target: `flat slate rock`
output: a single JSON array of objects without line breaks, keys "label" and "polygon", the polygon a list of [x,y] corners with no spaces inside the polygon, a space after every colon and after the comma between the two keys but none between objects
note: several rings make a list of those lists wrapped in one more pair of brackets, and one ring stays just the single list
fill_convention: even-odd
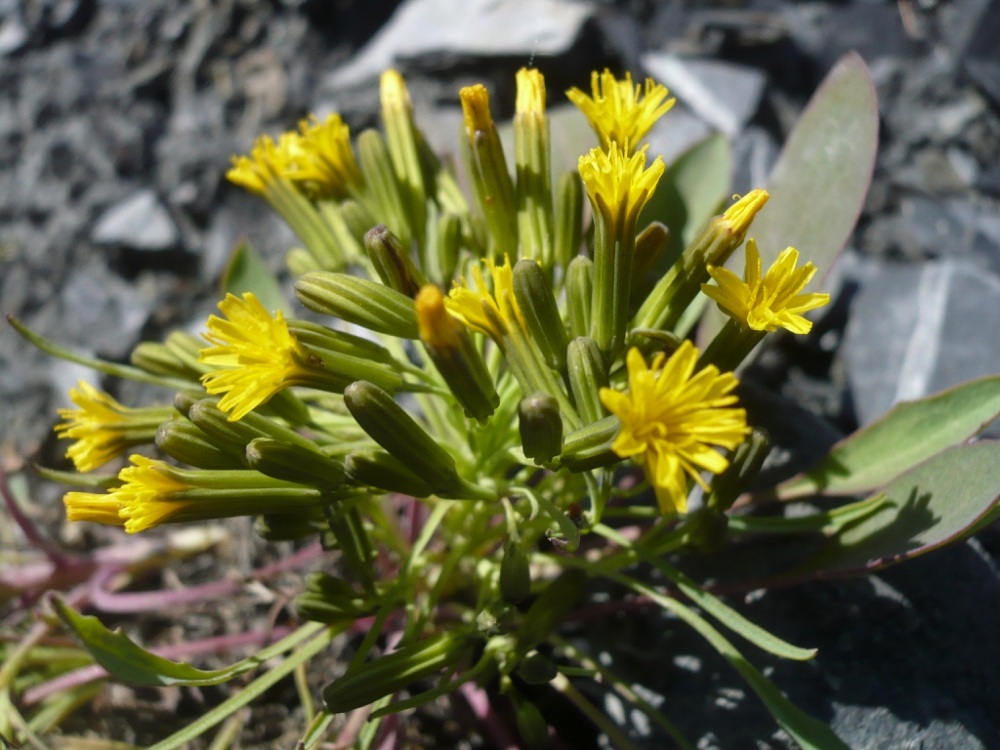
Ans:
[{"label": "flat slate rock", "polygon": [[916,265],[873,261],[860,264],[861,288],[855,299],[844,342],[844,357],[859,423],[871,423],[898,402],[920,398],[971,379],[1000,373],[1000,277],[968,259],[951,259]]},{"label": "flat slate rock", "polygon": [[176,246],[179,240],[179,235],[176,225],[168,212],[152,190],[141,190],[108,209],[97,221],[92,236],[93,241],[99,244],[119,245],[138,250],[167,250]]},{"label": "flat slate rock", "polygon": [[404,59],[444,53],[487,57],[524,56],[526,65],[531,56],[553,56],[565,52],[575,41],[585,21],[593,15],[595,8],[591,3],[560,0],[511,0],[501,3],[491,0],[410,0],[401,5],[391,19],[351,61],[333,73],[329,81],[333,87],[353,87],[375,79],[385,69]]}]

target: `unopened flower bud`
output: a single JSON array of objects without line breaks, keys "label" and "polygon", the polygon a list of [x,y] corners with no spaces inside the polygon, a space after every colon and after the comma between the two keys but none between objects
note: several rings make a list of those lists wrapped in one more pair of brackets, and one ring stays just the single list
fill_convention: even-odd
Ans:
[{"label": "unopened flower bud", "polygon": [[339,714],[367,705],[401,690],[418,680],[436,675],[446,670],[454,670],[465,658],[473,642],[467,634],[452,631],[448,631],[418,642],[406,645],[389,654],[371,661],[353,665],[338,679],[323,689],[323,695],[327,710],[333,714]]},{"label": "unopened flower bud", "polygon": [[479,351],[475,346],[466,328],[446,310],[444,295],[436,285],[424,285],[417,294],[415,302],[421,339],[435,366],[462,407],[466,416],[483,422],[491,416],[499,403],[493,380]]},{"label": "unopened flower bud", "polygon": [[583,216],[584,194],[583,185],[578,173],[574,170],[562,174],[558,181],[555,198],[555,235],[554,242],[556,263],[566,269],[579,254],[583,235]]},{"label": "unopened flower bud", "polygon": [[525,456],[540,464],[546,463],[559,454],[562,447],[562,420],[556,399],[545,393],[537,393],[521,400],[518,410],[519,418],[519,431]]},{"label": "unopened flower bud", "polygon": [[230,444],[220,444],[193,423],[183,418],[175,418],[163,423],[158,430],[155,441],[157,446],[163,453],[180,462],[202,469],[236,469],[244,466],[240,450]]},{"label": "unopened flower bud", "polygon": [[423,275],[416,267],[409,253],[396,236],[384,225],[379,224],[367,232],[363,238],[368,255],[377,274],[385,285],[411,298],[415,297],[419,289],[426,281]]},{"label": "unopened flower bud", "polygon": [[430,496],[433,491],[426,481],[390,454],[382,450],[373,448],[352,450],[345,458],[345,467],[347,476],[353,484],[420,498]]},{"label": "unopened flower bud", "polygon": [[377,607],[378,601],[359,591],[346,581],[324,572],[317,572],[309,575],[306,580],[305,591],[296,598],[295,603],[296,612],[305,619],[319,622],[330,623],[345,621],[352,621],[372,613]]},{"label": "unopened flower bud", "polygon": [[513,270],[513,290],[531,339],[541,353],[546,364],[555,371],[564,372],[566,365],[567,336],[548,275],[534,259],[524,258],[516,263]]},{"label": "unopened flower bud", "polygon": [[620,430],[622,424],[617,416],[609,416],[569,433],[564,440],[559,463],[574,471],[583,471],[611,465],[620,461],[620,457],[612,450],[612,445]]},{"label": "unopened flower bud", "polygon": [[501,595],[505,601],[511,604],[518,604],[529,596],[531,592],[530,561],[527,554],[521,545],[509,540],[504,546],[499,575],[499,586]]},{"label": "unopened flower bud", "polygon": [[578,255],[568,265],[565,284],[567,303],[567,316],[569,324],[570,335],[574,337],[589,336],[591,325],[591,313],[592,297],[594,292],[593,281],[593,262],[587,257]]},{"label": "unopened flower bud", "polygon": [[577,409],[585,425],[596,422],[605,416],[605,411],[600,401],[599,394],[601,388],[608,387],[607,369],[598,345],[590,337],[579,337],[571,341],[567,349],[568,375],[571,392]]},{"label": "unopened flower bud", "polygon": [[344,480],[344,466],[339,461],[316,450],[310,450],[296,444],[261,436],[251,441],[246,445],[245,454],[248,466],[270,477],[326,489],[337,488]]},{"label": "unopened flower bud", "polygon": [[373,331],[403,338],[414,339],[418,337],[417,321],[412,302],[407,296],[378,282],[341,273],[320,271],[305,274],[295,284],[296,296],[300,302],[313,311],[329,315],[367,328]]},{"label": "unopened flower bud", "polygon": [[535,651],[528,654],[519,664],[516,670],[516,675],[529,684],[536,685],[546,684],[556,677],[558,671],[556,663],[550,657]]}]

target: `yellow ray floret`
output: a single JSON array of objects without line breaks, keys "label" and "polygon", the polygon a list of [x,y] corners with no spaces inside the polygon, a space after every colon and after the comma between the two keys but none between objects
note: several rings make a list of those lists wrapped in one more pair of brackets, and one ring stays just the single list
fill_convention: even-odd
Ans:
[{"label": "yellow ray floret", "polygon": [[647,77],[644,86],[632,83],[631,73],[626,73],[624,80],[620,81],[606,68],[602,73],[593,72],[591,82],[592,95],[588,95],[576,87],[567,90],[567,97],[581,110],[600,139],[603,148],[608,148],[613,141],[625,149],[627,142],[633,148],[646,136],[657,120],[673,106],[675,99],[667,99],[669,92],[665,87]]},{"label": "yellow ray floret", "polygon": [[224,368],[202,375],[202,382],[209,395],[225,394],[217,406],[229,414],[229,421],[237,421],[283,388],[296,382],[306,366],[308,354],[290,331],[280,310],[272,317],[252,293],[246,292],[241,299],[229,293],[218,306],[228,319],[210,316],[204,338],[214,345],[201,350],[198,357],[201,361]]},{"label": "yellow ray floret", "polygon": [[818,269],[810,262],[797,269],[799,254],[795,248],[789,247],[782,251],[772,266],[762,276],[762,260],[755,241],[752,237],[747,241],[745,279],[742,280],[728,269],[709,267],[709,272],[718,286],[702,284],[703,292],[718,303],[720,308],[744,328],[757,331],[771,331],[784,328],[795,334],[806,334],[812,329],[812,323],[801,315],[805,312],[826,305],[831,297],[825,293],[801,293]]},{"label": "yellow ray floret", "polygon": [[481,262],[489,269],[493,283],[493,291],[489,290],[479,266],[473,266],[472,271],[474,289],[458,284],[451,290],[445,304],[448,311],[468,327],[487,335],[500,344],[506,339],[512,328],[525,329],[524,319],[513,290],[513,273],[509,259],[505,255],[504,263],[498,267],[492,259],[485,259]]},{"label": "yellow ray floret", "polygon": [[687,512],[688,478],[706,486],[700,472],[720,473],[728,467],[728,460],[715,448],[732,449],[741,443],[748,431],[745,410],[733,406],[738,399],[730,392],[738,385],[733,373],[720,374],[717,368],[710,366],[694,373],[699,351],[686,340],[668,360],[663,353],[656,355],[649,367],[638,349],[631,348],[627,354],[628,392],[602,388],[599,395],[603,405],[621,420],[621,429],[612,446],[615,453],[624,458],[633,458],[644,465],[646,474],[656,493],[662,513]]},{"label": "yellow ray floret", "polygon": [[606,151],[596,148],[579,158],[578,171],[595,209],[614,227],[634,226],[640,212],[653,193],[665,167],[661,157],[657,156],[647,169],[645,147],[628,157],[628,141],[623,147],[614,142]]},{"label": "yellow ray floret", "polygon": [[142,443],[151,441],[160,423],[169,417],[170,409],[131,409],[124,406],[109,395],[99,391],[85,381],[79,381],[77,386],[69,391],[70,398],[78,408],[59,409],[59,414],[65,421],[55,426],[55,432],[61,437],[75,440],[66,453],[79,472],[91,472],[121,454],[124,450]]}]

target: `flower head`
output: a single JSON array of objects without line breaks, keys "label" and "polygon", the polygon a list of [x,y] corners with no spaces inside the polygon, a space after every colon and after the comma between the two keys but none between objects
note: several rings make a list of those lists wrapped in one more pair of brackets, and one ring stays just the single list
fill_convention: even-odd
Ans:
[{"label": "flower head", "polygon": [[460,322],[446,310],[444,293],[435,285],[428,284],[421,287],[415,299],[415,306],[417,314],[420,337],[427,345],[435,349],[455,349],[460,345],[461,335],[464,330]]},{"label": "flower head", "polygon": [[119,505],[119,514],[124,523],[125,530],[130,533],[141,531],[171,520],[185,509],[184,502],[172,501],[169,495],[193,489],[190,485],[179,481],[173,475],[172,468],[168,464],[139,455],[130,456],[133,466],[123,469],[119,474],[119,479],[125,483],[110,492]]},{"label": "flower head", "polygon": [[567,97],[584,113],[600,140],[603,148],[609,148],[612,143],[618,143],[620,147],[627,150],[629,143],[633,149],[650,130],[657,120],[673,106],[675,99],[667,99],[669,92],[665,87],[647,77],[644,87],[632,83],[631,73],[626,73],[624,80],[618,81],[610,71],[606,69],[601,73],[593,71],[591,82],[592,96],[575,87],[567,91]]},{"label": "flower head", "polygon": [[287,134],[276,143],[269,135],[261,136],[255,140],[250,156],[238,155],[231,157],[232,167],[225,173],[228,180],[257,195],[265,196],[270,186],[287,174],[294,149],[293,142],[289,137],[295,134]]},{"label": "flower head", "polygon": [[516,114],[520,117],[528,116],[539,117],[544,116],[545,111],[546,95],[544,78],[539,70],[532,68],[520,68],[516,74]]},{"label": "flower head", "polygon": [[799,253],[795,248],[789,247],[782,251],[772,266],[762,275],[762,262],[755,240],[751,237],[746,243],[746,258],[745,281],[727,269],[710,266],[708,271],[719,286],[703,284],[702,291],[719,304],[720,308],[744,328],[757,331],[773,331],[782,327],[798,335],[811,331],[812,323],[801,314],[829,303],[830,295],[825,293],[800,293],[816,273],[816,267],[810,262],[796,269]]},{"label": "flower head", "polygon": [[472,272],[474,289],[458,284],[451,290],[446,301],[446,310],[467,326],[493,338],[498,344],[505,340],[512,328],[525,330],[525,322],[513,291],[513,273],[509,258],[505,257],[503,265],[498,266],[490,259],[484,259],[483,263],[489,269],[493,283],[493,291],[489,290],[479,267],[473,265]]},{"label": "flower head", "polygon": [[345,198],[354,190],[364,186],[364,178],[358,165],[351,145],[349,128],[338,114],[331,114],[322,122],[314,117],[300,122],[300,136],[289,132],[283,136],[289,153],[288,177],[311,195],[338,200]]},{"label": "flower head", "polygon": [[201,361],[225,368],[202,375],[203,386],[210,395],[225,393],[217,407],[229,413],[229,421],[237,421],[285,387],[296,383],[305,372],[308,354],[291,332],[280,310],[272,317],[252,293],[246,292],[241,299],[229,293],[218,306],[228,319],[211,316],[208,321],[208,332],[202,336],[215,346],[203,348],[198,356]]},{"label": "flower head", "polygon": [[59,409],[59,414],[65,421],[55,426],[55,432],[61,437],[75,440],[66,453],[80,473],[92,471],[116,457],[129,448],[152,441],[161,422],[168,418],[172,410],[160,408],[144,409],[131,409],[122,405],[109,395],[99,391],[85,381],[79,381],[77,387],[69,391],[70,398],[79,409]]},{"label": "flower head", "polygon": [[665,169],[665,165],[659,156],[646,168],[645,147],[628,157],[629,141],[622,146],[614,142],[605,150],[595,148],[579,158],[578,170],[596,213],[600,214],[613,230],[627,232],[633,231],[640,212],[652,195]]},{"label": "flower head", "polygon": [[687,340],[668,360],[662,353],[655,356],[649,368],[638,348],[630,349],[626,358],[629,388],[627,394],[603,387],[599,395],[603,405],[621,419],[621,429],[612,446],[615,453],[624,458],[634,458],[645,465],[646,474],[654,488],[662,512],[686,512],[688,477],[705,486],[699,472],[721,473],[729,463],[713,446],[731,450],[742,442],[747,432],[745,410],[732,407],[737,399],[731,392],[738,383],[733,373],[720,374],[717,368],[710,366],[694,373],[699,351]]},{"label": "flower head", "polygon": [[85,521],[117,526],[123,526],[125,522],[119,515],[120,505],[117,499],[111,494],[106,494],[79,492],[67,492],[64,497],[64,503],[68,521]]}]

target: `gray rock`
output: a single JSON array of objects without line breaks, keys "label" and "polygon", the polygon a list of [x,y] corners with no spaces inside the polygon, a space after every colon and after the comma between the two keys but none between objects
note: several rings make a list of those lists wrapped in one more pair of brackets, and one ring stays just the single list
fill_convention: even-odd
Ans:
[{"label": "gray rock", "polygon": [[878,418],[900,401],[917,399],[974,378],[1000,372],[1000,276],[985,271],[982,267],[967,259],[948,260],[920,265],[902,265],[868,261],[859,266],[861,288],[855,300],[844,343],[844,357],[859,422],[864,425]]},{"label": "gray rock", "polygon": [[389,21],[349,63],[333,73],[329,81],[332,88],[357,86],[375,78],[385,69],[397,64],[399,60],[443,53],[484,57],[524,56],[526,65],[532,56],[552,56],[565,52],[575,40],[583,24],[594,12],[593,4],[586,2],[569,2],[565,0],[508,0],[504,3],[493,0],[409,0],[401,5]]},{"label": "gray rock", "polygon": [[23,48],[30,38],[30,33],[17,15],[12,15],[0,22],[0,56],[5,56],[10,55]]},{"label": "gray rock", "polygon": [[754,69],[713,60],[686,58],[664,53],[650,53],[642,56],[642,63],[651,76],[668,87],[677,97],[708,123],[723,133],[732,137],[740,131],[754,114],[759,106],[766,78],[763,73]]},{"label": "gray rock", "polygon": [[177,245],[179,238],[178,230],[170,215],[152,190],[144,189],[108,209],[98,220],[92,234],[93,241],[99,244],[127,246],[132,249],[158,251],[171,249]]},{"label": "gray rock", "polygon": [[711,134],[712,128],[701,118],[696,115],[682,102],[678,102],[665,116],[658,120],[647,137],[649,145],[648,153],[650,158],[661,154],[668,165],[691,147]]}]

